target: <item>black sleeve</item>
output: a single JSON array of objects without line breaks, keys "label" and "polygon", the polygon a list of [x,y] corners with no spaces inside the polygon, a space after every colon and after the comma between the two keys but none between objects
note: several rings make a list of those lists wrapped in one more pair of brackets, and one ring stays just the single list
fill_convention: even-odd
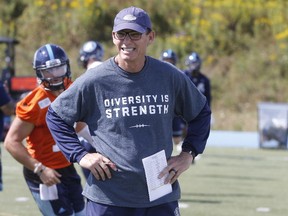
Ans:
[{"label": "black sleeve", "polygon": [[87,152],[80,142],[73,126],[71,126],[61,119],[54,110],[50,106],[47,113],[46,117],[46,121],[49,129],[55,141],[66,158],[71,162],[79,162],[82,158]]},{"label": "black sleeve", "polygon": [[182,149],[192,151],[197,155],[203,152],[205,148],[208,137],[209,137],[210,131],[211,111],[209,107],[208,103],[207,101],[205,105],[203,108],[196,118],[195,117],[192,121],[188,122],[188,125],[187,134],[183,142]]}]

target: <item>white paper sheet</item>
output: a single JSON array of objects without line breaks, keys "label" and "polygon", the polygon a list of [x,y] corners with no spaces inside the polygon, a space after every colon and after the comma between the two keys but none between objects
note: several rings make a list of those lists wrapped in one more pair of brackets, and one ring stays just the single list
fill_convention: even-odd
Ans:
[{"label": "white paper sheet", "polygon": [[164,150],[161,151],[148,157],[142,159],[142,162],[144,167],[146,178],[147,183],[150,202],[151,202],[167,194],[172,192],[172,187],[170,183],[166,184],[164,184],[164,180],[165,180],[167,176],[165,176],[160,179],[159,180],[158,176],[163,169],[167,166],[166,156]]},{"label": "white paper sheet", "polygon": [[57,188],[56,184],[55,184],[51,186],[47,186],[44,184],[40,184],[40,199],[43,200],[54,200],[58,199],[58,195]]}]

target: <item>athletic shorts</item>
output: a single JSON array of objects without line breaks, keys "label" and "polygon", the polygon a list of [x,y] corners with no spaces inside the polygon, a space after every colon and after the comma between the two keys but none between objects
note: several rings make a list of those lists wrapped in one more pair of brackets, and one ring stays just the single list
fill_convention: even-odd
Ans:
[{"label": "athletic shorts", "polygon": [[[55,170],[62,175],[60,179],[61,183],[57,184],[58,198],[57,200],[50,200],[48,201],[40,199],[40,194],[39,189],[41,181],[39,177],[31,171],[24,167],[23,171],[25,180],[34,199],[43,215],[72,215],[76,213],[76,215],[84,215],[84,209],[85,205],[84,198],[82,194],[83,189],[82,188],[80,176],[78,175],[76,170],[73,165],[68,166],[68,167],[60,169]],[[77,214],[78,213],[82,212],[82,214]]]},{"label": "athletic shorts", "polygon": [[135,208],[121,207],[102,204],[94,202],[90,200],[87,200],[86,212],[86,216],[139,216],[180,216],[179,206],[178,205],[178,201],[176,201],[159,205],[151,207],[145,208]]}]

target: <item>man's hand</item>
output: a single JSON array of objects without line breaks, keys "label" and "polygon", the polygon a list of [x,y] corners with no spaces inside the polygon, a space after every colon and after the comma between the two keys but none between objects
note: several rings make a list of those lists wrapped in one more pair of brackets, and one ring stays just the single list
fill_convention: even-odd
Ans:
[{"label": "man's hand", "polygon": [[81,159],[79,163],[81,167],[85,168],[90,170],[97,180],[103,180],[103,182],[106,178],[110,179],[112,176],[110,170],[110,168],[115,171],[117,171],[116,165],[111,161],[110,160],[99,153],[88,153]]},{"label": "man's hand", "polygon": [[168,174],[167,178],[165,180],[165,184],[169,183],[173,184],[182,173],[188,169],[191,165],[193,159],[192,155],[186,152],[181,152],[178,156],[174,156],[169,159],[167,163],[167,167],[160,173],[159,178],[161,178],[166,175]]},{"label": "man's hand", "polygon": [[46,167],[45,166],[45,170],[44,168],[43,170],[39,175],[40,178],[45,185],[50,186],[54,185],[55,184],[61,183],[60,179],[59,178],[61,177],[61,173],[60,175],[56,170]]}]

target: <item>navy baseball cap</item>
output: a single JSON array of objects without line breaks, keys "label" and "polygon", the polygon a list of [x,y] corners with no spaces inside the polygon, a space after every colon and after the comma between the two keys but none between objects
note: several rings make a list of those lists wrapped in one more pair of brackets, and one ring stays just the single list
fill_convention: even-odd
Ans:
[{"label": "navy baseball cap", "polygon": [[149,16],[143,9],[132,6],[131,6],[120,11],[116,16],[114,20],[114,23],[113,32],[116,32],[125,29],[130,29],[141,33],[145,33],[148,29],[152,30],[152,28],[151,21]]}]

